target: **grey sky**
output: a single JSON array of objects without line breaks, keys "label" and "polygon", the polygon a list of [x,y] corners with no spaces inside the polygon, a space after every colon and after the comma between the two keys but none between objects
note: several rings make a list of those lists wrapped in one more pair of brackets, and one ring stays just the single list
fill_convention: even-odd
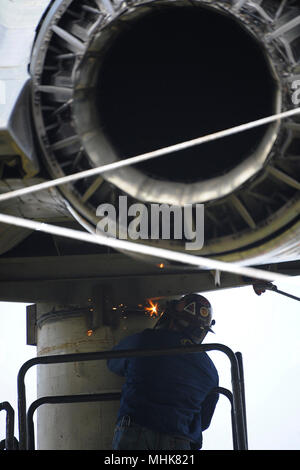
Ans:
[{"label": "grey sky", "polygon": [[[251,286],[215,292],[206,294],[213,304],[216,323],[214,329],[217,334],[208,336],[205,342],[218,342],[228,345],[234,352],[240,351],[243,356],[245,379],[247,416],[249,449],[300,449],[300,380],[299,376],[300,356],[299,330],[300,326],[300,303],[296,301],[268,291],[260,296],[256,295]],[[204,434],[204,449],[232,449],[230,421],[230,408],[225,397],[221,397],[210,428]],[[220,377],[220,385],[231,389],[229,360],[219,352],[211,352],[210,356],[214,361],[218,369]],[[278,289],[300,296],[300,290],[297,286],[281,282]]]}]

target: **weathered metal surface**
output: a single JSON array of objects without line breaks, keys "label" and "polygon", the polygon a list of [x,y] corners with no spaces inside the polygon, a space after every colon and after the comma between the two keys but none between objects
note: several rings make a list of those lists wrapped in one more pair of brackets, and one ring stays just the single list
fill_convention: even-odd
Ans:
[{"label": "weathered metal surface", "polygon": [[[127,117],[137,114],[136,126],[130,126],[126,138],[129,143],[145,140],[150,124],[145,135],[141,126],[147,116],[134,107],[134,102],[141,102],[156,84],[156,80],[138,91],[135,85],[128,94],[128,102],[120,102],[119,86],[129,86],[122,71],[117,74],[118,82],[111,74],[107,89],[101,88],[107,74],[106,62],[115,44],[127,40],[126,31],[136,34],[138,45],[138,27],[143,21],[156,22],[169,13],[176,25],[189,29],[188,24],[181,24],[183,11],[188,21],[209,13],[212,23],[205,39],[206,48],[218,40],[217,55],[212,52],[204,64],[200,53],[202,43],[192,42],[188,46],[193,49],[195,62],[220,74],[216,90],[207,89],[204,94],[211,95],[209,108],[199,110],[199,131],[211,112],[215,122],[221,111],[230,117],[231,107],[222,110],[218,97],[236,89],[241,80],[239,66],[240,48],[222,49],[224,45],[213,32],[214,21],[223,21],[225,27],[217,33],[224,37],[228,24],[236,29],[236,44],[248,44],[253,54],[243,66],[251,68],[252,57],[257,57],[256,75],[251,83],[260,77],[259,86],[271,85],[264,90],[273,98],[263,112],[272,113],[295,106],[295,84],[299,78],[300,56],[298,46],[300,34],[300,9],[291,1],[238,2],[198,0],[192,3],[177,0],[114,2],[67,0],[45,1],[41,0],[5,1],[5,8],[0,8],[0,96],[5,102],[0,104],[0,173],[3,179],[0,189],[4,191],[11,189],[7,174],[14,172],[14,187],[21,187],[38,178],[55,178],[124,157],[121,145],[121,135],[114,141],[109,132],[111,125],[103,103],[96,94],[107,92],[109,109],[115,109],[112,121],[116,123],[123,106],[128,112]],[[63,222],[77,214],[76,220],[84,227],[95,227],[99,220],[95,212],[100,203],[117,203],[119,195],[128,194],[130,204],[140,200],[147,205],[153,202],[179,205],[205,202],[205,246],[193,253],[246,264],[266,264],[300,259],[299,245],[294,240],[299,238],[299,145],[300,125],[298,117],[269,125],[262,133],[260,140],[250,141],[247,155],[231,160],[231,151],[224,152],[221,159],[213,155],[214,165],[209,166],[209,157],[202,161],[203,174],[201,178],[195,164],[187,176],[186,158],[182,158],[182,171],[187,177],[184,181],[173,174],[175,165],[171,162],[167,176],[154,173],[156,162],[150,162],[150,174],[147,169],[128,168],[61,187],[54,193],[13,200],[9,206],[3,205],[0,210],[26,217]],[[0,253],[5,253],[28,237],[31,232],[0,226]],[[235,57],[230,90],[222,87],[225,71],[215,68],[220,54],[230,59]],[[208,86],[200,77],[195,88],[186,63],[178,62],[175,67],[186,69],[187,77],[182,92],[191,87],[190,107],[198,91]],[[149,240],[155,245],[183,251],[185,240]],[[247,102],[237,103],[241,110],[251,106],[251,90],[256,95],[244,76]],[[188,118],[196,111],[189,107],[182,126],[185,133],[195,120]],[[157,46],[152,30],[144,40],[145,51]],[[174,74],[170,73],[167,90],[159,95],[163,81],[158,83],[155,93],[162,98],[168,91]],[[174,32],[170,22],[164,21],[164,39]],[[124,60],[128,58],[127,71],[134,65],[129,56],[130,49],[124,49]],[[64,208],[58,193],[69,202],[72,215]],[[185,35],[176,34],[173,39],[184,41]],[[175,142],[179,132],[170,126]],[[233,93],[231,99],[232,106],[239,98]],[[222,166],[228,157],[232,167]],[[158,141],[158,131],[153,138],[154,147]],[[164,120],[161,125],[167,131],[168,121]],[[180,94],[176,92],[175,103],[179,103]],[[158,116],[165,111],[161,103]],[[139,82],[137,72],[131,78]],[[128,120],[121,118],[121,128]],[[120,123],[112,126],[119,130]]]},{"label": "weathered metal surface", "polygon": [[[194,291],[206,291],[248,285],[252,283],[247,279],[228,273],[220,273],[220,286],[216,285],[216,272],[198,271],[187,268],[183,270],[176,267],[168,269],[162,269],[156,266],[131,259],[129,264],[126,255],[117,254],[77,256],[62,256],[27,258],[15,258],[0,259],[0,300],[5,301],[42,302],[59,302],[67,304],[80,303],[87,305],[97,289],[109,294],[111,301],[109,308],[121,302],[134,307],[148,298],[171,297]],[[300,274],[300,266],[298,261],[292,263],[280,263],[268,266],[271,270],[291,275]]]},{"label": "weathered metal surface", "polygon": [[[96,216],[97,206],[103,202],[117,201],[118,194],[129,194],[131,202],[166,203],[181,206],[187,203],[205,202],[205,245],[198,254],[251,263],[258,257],[260,263],[287,261],[291,257],[300,258],[299,249],[293,245],[289,231],[298,236],[296,221],[299,210],[299,183],[296,176],[299,166],[300,150],[297,146],[299,130],[298,117],[269,126],[258,143],[249,152],[247,158],[235,164],[234,168],[219,175],[194,181],[192,173],[186,182],[178,181],[172,175],[173,165],[170,159],[169,177],[152,177],[145,171],[129,167],[86,181],[62,189],[63,194],[70,202],[73,209],[86,224],[96,225],[99,220]],[[121,144],[109,137],[104,105],[98,104],[97,89],[102,86],[106,71],[105,66],[111,45],[126,38],[124,31],[132,31],[136,26],[156,12],[153,20],[166,12],[174,13],[187,6],[186,2],[150,1],[115,2],[110,4],[109,13],[103,1],[86,4],[69,0],[56,0],[43,23],[36,40],[30,69],[33,83],[33,106],[35,122],[46,164],[53,177],[69,173],[84,166],[96,166],[125,157],[121,151],[116,150]],[[246,31],[255,46],[265,58],[265,74],[273,88],[273,104],[268,113],[293,107],[291,84],[296,76],[299,59],[297,48],[289,35],[291,31],[294,39],[300,35],[299,20],[300,11],[290,2],[276,5],[270,0],[261,5],[249,1],[233,2],[199,0],[188,6],[195,15],[204,7],[217,17],[221,14],[225,21],[231,21],[240,27],[241,36]],[[111,98],[111,108],[116,110],[114,114],[116,122],[124,104],[116,102],[118,87],[126,86],[121,70],[118,81],[105,90]],[[182,240],[159,240],[160,245],[179,250],[184,249]],[[134,142],[142,129],[137,126],[143,121],[143,115],[139,118],[127,139]],[[128,105],[128,118],[135,112],[133,95]],[[216,112],[216,117],[222,110],[217,106],[200,112]],[[188,47],[195,47],[195,61],[200,46],[191,43]],[[233,89],[239,80],[238,71],[233,78]],[[210,64],[212,68],[219,61],[217,56]],[[218,102],[213,94],[211,98],[211,106]],[[222,71],[220,71],[220,94],[222,91]],[[127,68],[133,66],[129,55]],[[182,156],[182,170],[186,171],[184,160]],[[169,122],[163,122],[163,126],[167,128]],[[243,103],[244,109],[251,104]],[[154,170],[156,163],[150,162]],[[130,93],[137,93],[137,87]],[[232,101],[237,99],[233,93]],[[57,64],[52,70],[50,65]],[[225,153],[223,159],[229,158]],[[180,63],[177,67],[185,67]]]}]

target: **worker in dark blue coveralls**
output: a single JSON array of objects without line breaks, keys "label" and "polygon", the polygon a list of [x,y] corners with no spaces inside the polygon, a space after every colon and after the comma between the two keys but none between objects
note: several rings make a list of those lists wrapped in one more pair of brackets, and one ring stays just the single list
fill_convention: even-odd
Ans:
[{"label": "worker in dark blue coveralls", "polygon": [[[177,355],[170,355],[113,359],[108,360],[108,366],[111,371],[127,378],[122,390],[120,406],[113,441],[112,448],[120,450],[173,450],[200,449],[202,445],[202,431],[209,427],[219,395],[212,390],[218,386],[218,373],[212,361],[204,351]],[[165,348],[191,344],[200,344],[213,324],[211,305],[205,297],[197,294],[189,294],[176,301],[171,301],[153,329],[147,329],[122,340],[113,350]]]}]

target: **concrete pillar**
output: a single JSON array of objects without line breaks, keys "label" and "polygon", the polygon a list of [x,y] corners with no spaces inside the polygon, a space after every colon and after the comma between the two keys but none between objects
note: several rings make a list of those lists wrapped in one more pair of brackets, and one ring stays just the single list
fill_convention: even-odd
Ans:
[{"label": "concrete pillar", "polygon": [[[42,405],[37,412],[37,449],[44,450],[92,450],[111,449],[112,438],[119,402],[103,402],[101,403],[82,403]],[[155,321],[141,313],[121,318],[118,327],[102,326],[96,329],[90,336],[87,332],[88,328],[86,315],[76,308],[43,304],[37,304],[37,311],[38,326],[37,331],[37,355],[44,355],[65,354],[109,350],[123,337],[148,327],[153,327]],[[106,366],[106,361],[96,361],[61,364],[39,365],[37,369],[37,392],[38,396],[79,394],[121,391],[123,379],[110,372]]]}]

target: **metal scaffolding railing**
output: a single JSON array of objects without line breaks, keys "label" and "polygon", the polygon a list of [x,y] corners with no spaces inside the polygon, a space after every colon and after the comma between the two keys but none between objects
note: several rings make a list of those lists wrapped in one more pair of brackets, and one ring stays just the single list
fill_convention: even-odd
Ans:
[{"label": "metal scaffolding railing", "polygon": [[[42,397],[32,402],[27,412],[27,443],[26,450],[35,450],[35,437],[33,416],[35,411],[43,404],[54,404],[77,403],[96,402],[120,400],[121,396],[121,392],[114,392],[110,393],[85,394],[75,395],[48,396]],[[222,387],[217,387],[210,393],[217,393],[222,394],[228,398],[231,404],[232,435],[233,441],[233,448],[237,451],[237,436],[233,408],[233,395],[230,390]]]},{"label": "metal scaffolding railing", "polygon": [[120,399],[119,393],[90,394],[42,397],[32,403],[26,413],[26,399],[25,376],[28,370],[33,366],[40,364],[51,364],[100,360],[105,360],[113,358],[145,356],[172,355],[218,350],[224,353],[229,359],[231,366],[231,374],[232,392],[221,387],[217,388],[218,393],[224,394],[230,401],[232,406],[231,410],[233,445],[234,450],[244,450],[248,449],[247,434],[244,383],[242,359],[241,353],[235,353],[227,346],[217,343],[205,344],[163,349],[131,350],[106,351],[86,353],[78,353],[62,355],[41,356],[29,360],[23,364],[19,371],[18,378],[18,407],[19,429],[19,450],[25,450],[34,449],[34,434],[33,415],[36,409],[41,405],[45,403],[62,403],[113,400]]},{"label": "metal scaffolding railing", "polygon": [[0,411],[6,411],[6,435],[5,439],[0,442],[0,450],[13,450],[17,449],[18,445],[17,441],[14,436],[14,427],[15,415],[14,410],[8,401],[0,403]]}]

